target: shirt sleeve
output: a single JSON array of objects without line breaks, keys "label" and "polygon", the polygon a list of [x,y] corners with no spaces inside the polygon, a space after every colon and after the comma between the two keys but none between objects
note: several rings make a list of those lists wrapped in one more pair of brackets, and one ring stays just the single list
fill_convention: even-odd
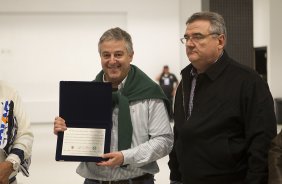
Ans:
[{"label": "shirt sleeve", "polygon": [[174,82],[178,83],[178,81],[177,77],[173,74]]},{"label": "shirt sleeve", "polygon": [[[149,163],[157,160],[169,154],[172,148],[173,144],[173,135],[169,121],[168,114],[163,101],[158,99],[150,99],[152,100],[147,100],[148,104],[143,110],[143,114],[141,116],[137,115],[141,119],[145,117],[146,118],[140,121],[144,123],[142,125],[139,121],[139,128],[137,129],[142,129],[146,131],[148,135],[134,135],[133,139],[136,139],[139,144],[132,148],[127,150],[123,150],[122,152],[124,156],[124,165],[129,164],[135,167],[141,167]],[[147,136],[146,140],[145,142],[143,136]],[[137,128],[136,126],[132,128]]]},{"label": "shirt sleeve", "polygon": [[[15,153],[21,160],[19,161],[23,162],[24,159],[26,159],[30,158],[32,150],[33,138],[33,133],[32,133],[29,119],[25,111],[24,111],[22,102],[20,97],[16,91],[13,98],[12,96],[12,100],[14,101],[14,116],[15,120],[17,123],[18,129],[16,137],[14,142],[12,146],[12,154],[7,156],[9,157],[7,158],[11,157],[15,160]],[[13,150],[19,150],[14,153],[13,154]]]},{"label": "shirt sleeve", "polygon": [[277,131],[273,99],[267,84],[261,79],[257,77],[253,81],[249,81],[249,82],[245,87],[245,91],[243,97],[242,111],[245,123],[245,134],[247,142],[249,146],[247,151],[248,161],[248,170],[246,178],[246,183],[253,184],[263,183],[267,183],[268,173],[268,158],[267,156],[271,141],[276,135]]}]

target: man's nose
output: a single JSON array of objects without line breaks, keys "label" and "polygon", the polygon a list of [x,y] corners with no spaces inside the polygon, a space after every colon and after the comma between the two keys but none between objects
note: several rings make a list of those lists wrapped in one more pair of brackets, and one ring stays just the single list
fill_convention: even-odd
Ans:
[{"label": "man's nose", "polygon": [[194,45],[194,41],[193,43],[192,39],[188,39],[185,44],[187,47],[193,47]]},{"label": "man's nose", "polygon": [[116,63],[116,59],[113,54],[112,56],[111,54],[110,61],[111,65],[112,64]]}]

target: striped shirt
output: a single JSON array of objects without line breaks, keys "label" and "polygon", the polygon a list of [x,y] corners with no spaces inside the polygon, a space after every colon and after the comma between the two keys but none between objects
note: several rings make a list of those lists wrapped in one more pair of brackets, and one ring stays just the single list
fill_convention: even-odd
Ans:
[{"label": "striped shirt", "polygon": [[[124,165],[128,165],[125,167],[114,167],[116,168],[102,166],[98,166],[92,162],[82,162],[77,169],[77,173],[81,175],[82,177],[92,179],[108,181],[121,180],[138,177],[147,173],[156,174],[159,170],[156,160],[168,155],[172,148],[173,144],[173,135],[169,121],[168,113],[165,107],[163,100],[159,99],[147,99],[145,100],[130,102],[130,112],[133,130],[131,149],[121,151],[123,152],[124,158]],[[118,107],[116,106],[113,111],[112,117],[113,125],[111,135],[111,152],[118,151]],[[120,84],[119,89],[123,87],[126,79]]]}]

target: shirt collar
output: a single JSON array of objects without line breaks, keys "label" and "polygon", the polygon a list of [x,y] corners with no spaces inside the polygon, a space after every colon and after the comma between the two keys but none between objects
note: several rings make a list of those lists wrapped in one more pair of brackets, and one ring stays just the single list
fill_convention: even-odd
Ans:
[{"label": "shirt collar", "polygon": [[223,51],[223,53],[221,55],[210,68],[208,68],[206,72],[205,72],[208,77],[212,80],[214,80],[221,74],[228,64],[228,58],[229,58],[226,52],[227,51]]},{"label": "shirt collar", "polygon": [[[123,89],[127,78],[127,75],[124,80],[118,85],[118,90],[122,89],[122,87]],[[103,82],[110,82],[106,80],[105,74],[103,74]]]},{"label": "shirt collar", "polygon": [[[192,69],[191,68],[190,74],[192,77],[197,77],[198,76],[197,69],[192,66]],[[223,53],[225,52],[223,51],[220,56],[217,58],[217,60],[214,61],[214,64],[217,63],[217,61],[222,57]],[[208,72],[205,72],[208,73]],[[207,71],[208,71],[208,70]]]},{"label": "shirt collar", "polygon": [[192,65],[192,68],[190,72],[190,75],[194,78],[195,76],[196,78],[198,74],[196,68],[195,69]]}]

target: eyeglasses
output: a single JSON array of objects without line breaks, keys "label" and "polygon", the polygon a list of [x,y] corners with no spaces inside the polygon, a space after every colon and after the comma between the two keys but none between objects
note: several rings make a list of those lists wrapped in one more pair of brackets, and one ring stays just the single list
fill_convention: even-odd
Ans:
[{"label": "eyeglasses", "polygon": [[182,44],[186,44],[188,41],[189,40],[190,40],[194,43],[200,42],[202,40],[211,35],[221,35],[218,33],[211,33],[204,35],[200,33],[197,33],[190,36],[188,35],[183,36],[185,37],[180,39],[180,40]]}]

